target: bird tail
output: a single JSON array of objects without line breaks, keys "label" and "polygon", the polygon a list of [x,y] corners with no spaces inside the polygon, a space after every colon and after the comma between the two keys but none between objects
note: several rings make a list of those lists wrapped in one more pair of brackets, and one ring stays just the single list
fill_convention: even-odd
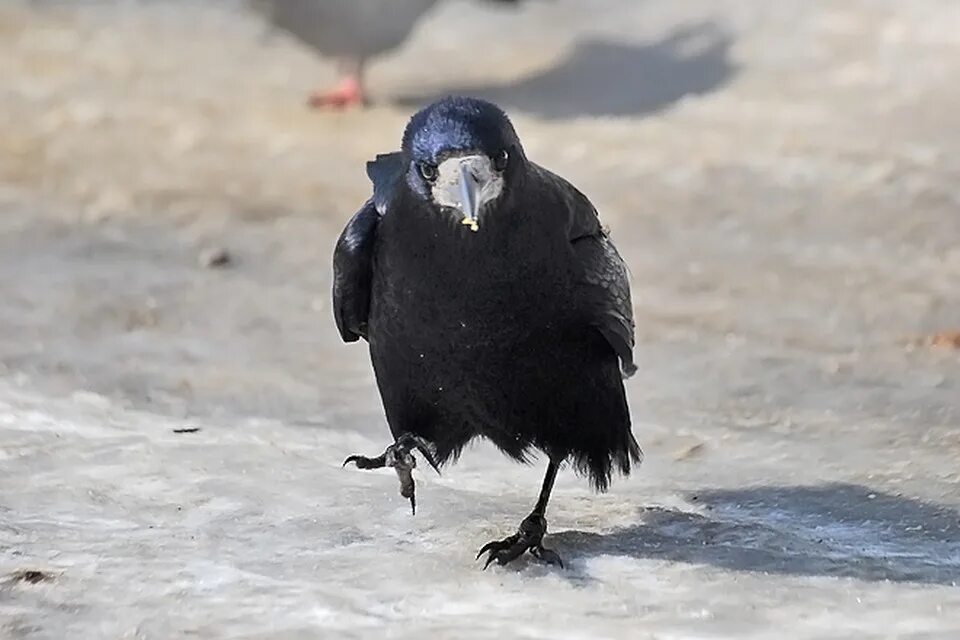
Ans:
[{"label": "bird tail", "polygon": [[628,430],[622,440],[612,450],[608,449],[604,451],[580,451],[572,453],[572,464],[578,474],[588,477],[594,489],[599,492],[606,492],[609,488],[614,470],[625,476],[629,476],[634,465],[639,466],[643,460],[643,453],[632,433]]}]

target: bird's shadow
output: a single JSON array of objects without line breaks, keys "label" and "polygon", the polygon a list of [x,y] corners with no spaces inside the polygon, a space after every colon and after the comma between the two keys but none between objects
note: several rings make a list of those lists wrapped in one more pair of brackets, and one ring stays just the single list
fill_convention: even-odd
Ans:
[{"label": "bird's shadow", "polygon": [[486,99],[508,108],[520,110],[550,119],[583,116],[634,116],[654,113],[687,96],[706,93],[722,85],[735,73],[735,65],[728,59],[732,38],[712,24],[702,23],[680,28],[657,42],[641,45],[618,43],[592,39],[579,42],[570,54],[553,67],[503,85],[469,85],[449,88],[441,94],[400,96],[400,105],[418,107],[449,94],[467,95]]},{"label": "bird's shadow", "polygon": [[689,495],[691,511],[651,507],[640,514],[638,523],[603,534],[567,530],[550,535],[550,542],[571,564],[570,580],[588,580],[582,560],[604,555],[663,560],[713,566],[730,570],[759,572],[799,576],[824,576],[854,578],[859,580],[948,585],[960,584],[960,514],[950,508],[848,484],[834,484],[818,486],[789,486],[748,488],[739,490],[706,490]]}]

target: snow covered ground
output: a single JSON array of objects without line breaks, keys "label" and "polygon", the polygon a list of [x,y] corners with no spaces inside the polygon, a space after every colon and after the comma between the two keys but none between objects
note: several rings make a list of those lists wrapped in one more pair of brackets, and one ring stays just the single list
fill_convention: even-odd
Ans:
[{"label": "snow covered ground", "polygon": [[[893,2],[555,0],[513,13],[452,1],[433,14],[406,49],[375,67],[370,82],[381,104],[364,113],[320,115],[301,108],[307,89],[330,78],[329,66],[228,8],[197,3],[3,3],[0,14],[0,638],[261,638],[368,637],[516,638],[951,638],[960,635],[960,360],[955,350],[931,348],[914,338],[960,325],[960,128],[960,6],[951,1]],[[346,454],[381,452],[388,435],[363,347],[339,344],[329,312],[329,256],[335,234],[368,191],[362,162],[394,147],[411,108],[450,88],[486,95],[510,108],[530,156],[570,178],[593,198],[632,268],[638,322],[638,375],[627,383],[645,465],[600,497],[569,472],[561,474],[549,513],[551,545],[568,561],[564,571],[527,561],[483,571],[473,556],[485,541],[511,533],[535,500],[543,467],[515,465],[481,442],[441,476],[419,472],[418,514],[411,516],[393,474],[340,468]],[[198,257],[221,246],[234,260],[220,269],[205,268]],[[464,30],[488,52],[482,67],[464,47]]]}]

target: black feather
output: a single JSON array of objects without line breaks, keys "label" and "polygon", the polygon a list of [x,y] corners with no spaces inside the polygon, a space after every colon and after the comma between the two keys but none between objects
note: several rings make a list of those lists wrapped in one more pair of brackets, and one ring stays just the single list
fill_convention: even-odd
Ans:
[{"label": "black feather", "polygon": [[[401,152],[380,157],[368,167],[376,195],[348,224],[335,252],[334,304],[342,337],[348,340],[366,336],[388,422],[395,437],[410,432],[432,443],[440,464],[457,458],[471,438],[485,437],[516,460],[525,461],[535,449],[557,461],[568,460],[600,490],[607,489],[613,470],[626,474],[643,456],[633,436],[622,376],[636,370],[633,360],[634,326],[626,268],[587,198],[565,180],[527,160],[513,126],[497,106],[478,100],[448,97],[415,115],[406,129]],[[411,167],[417,162],[434,161],[460,153],[494,154],[503,148],[511,151],[500,197],[482,212],[480,229],[474,233],[433,201],[430,188]]]},{"label": "black feather", "polygon": [[373,199],[377,210],[381,216],[385,214],[389,203],[392,198],[398,182],[402,177],[406,168],[406,164],[402,153],[379,154],[375,160],[367,163],[367,174],[373,184]]},{"label": "black feather", "polygon": [[334,253],[333,306],[335,322],[344,342],[355,342],[361,337],[366,339],[373,272],[373,258],[377,227],[380,216],[371,197],[350,220],[338,239]]}]

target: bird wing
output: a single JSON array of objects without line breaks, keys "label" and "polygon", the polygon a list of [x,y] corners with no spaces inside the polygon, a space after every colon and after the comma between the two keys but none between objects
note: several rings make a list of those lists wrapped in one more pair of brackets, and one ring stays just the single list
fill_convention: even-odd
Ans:
[{"label": "bird wing", "polygon": [[626,265],[606,233],[601,229],[596,234],[581,236],[572,240],[572,246],[583,268],[583,282],[586,286],[593,314],[593,323],[621,359],[621,369],[625,377],[632,375],[637,368],[633,360],[634,334],[634,323],[630,290]]},{"label": "bird wing", "polygon": [[373,275],[373,259],[378,225],[381,217],[386,214],[398,183],[403,174],[406,163],[401,153],[379,154],[375,160],[367,163],[367,174],[373,184],[373,195],[349,221],[338,239],[334,253],[333,307],[336,324],[344,342],[355,342],[361,337],[367,340],[367,327]]},{"label": "bird wing", "polygon": [[635,326],[627,267],[600,221],[597,211],[587,197],[565,180],[539,167],[554,182],[568,211],[568,237],[580,268],[580,282],[590,314],[592,323],[614,350],[621,362],[621,370],[625,377],[631,376],[637,369],[633,359],[633,349],[635,342]]},{"label": "bird wing", "polygon": [[355,342],[361,337],[367,339],[367,326],[372,285],[374,248],[380,216],[375,205],[375,198],[370,198],[346,225],[337,242],[333,258],[333,308],[336,325],[344,342]]}]

